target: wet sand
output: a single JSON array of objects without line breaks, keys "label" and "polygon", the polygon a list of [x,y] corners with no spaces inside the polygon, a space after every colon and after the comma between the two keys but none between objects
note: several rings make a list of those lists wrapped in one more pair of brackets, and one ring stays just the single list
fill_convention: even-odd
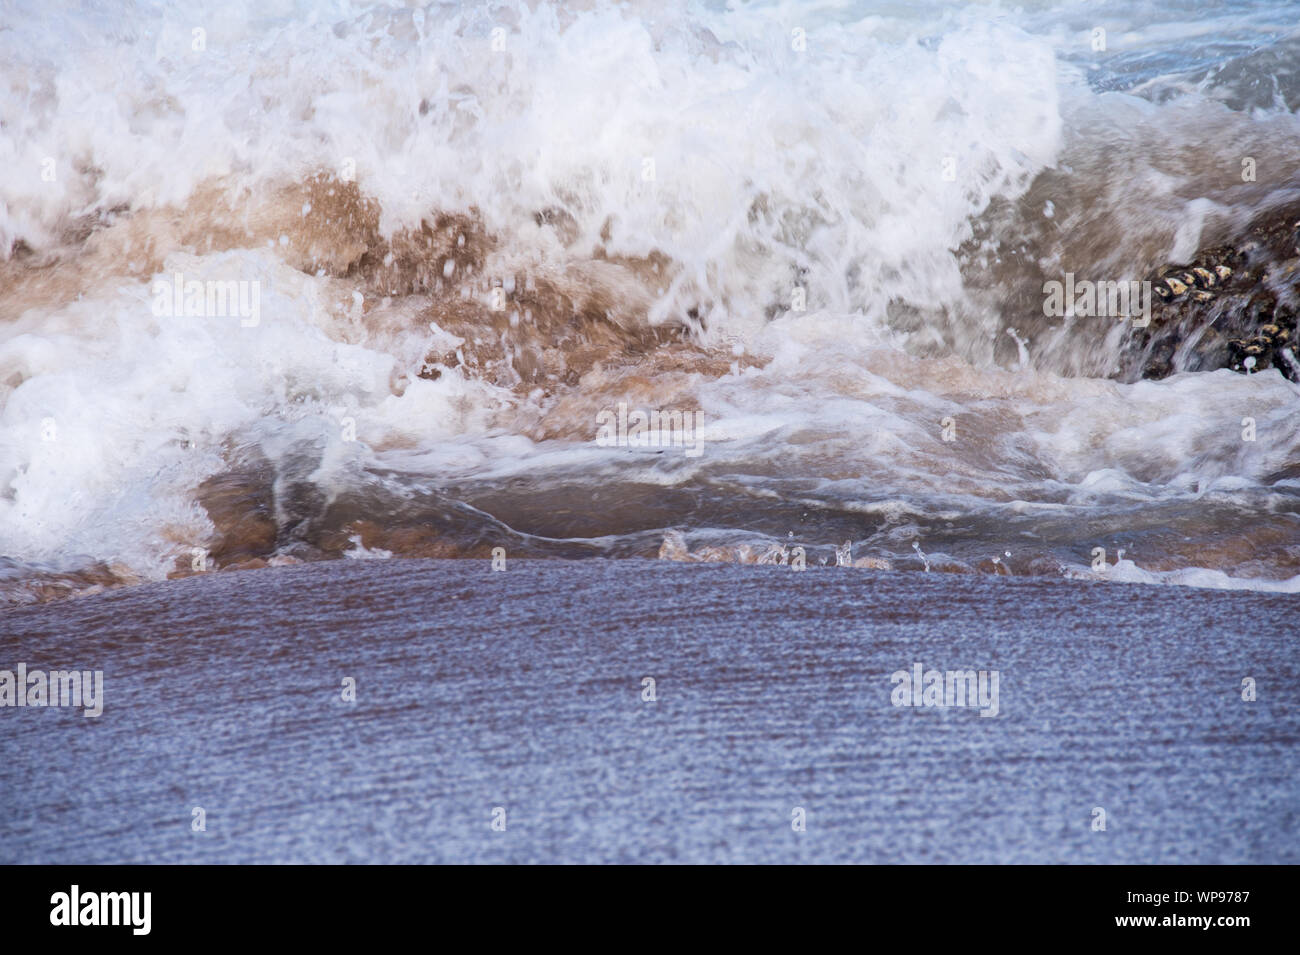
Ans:
[{"label": "wet sand", "polygon": [[[203,575],[9,611],[0,616],[0,667],[103,669],[104,711],[96,720],[66,708],[0,708],[0,862],[884,862],[1219,863],[1299,861],[1300,670],[1295,649],[1295,596],[1115,584],[840,569],[681,564],[640,560],[512,561],[499,573],[487,561],[368,560]],[[986,719],[973,707],[895,707],[891,673],[923,667],[999,671],[999,715]],[[1256,680],[1258,700],[1242,701],[1242,678]],[[345,677],[356,679],[356,702],[341,699]],[[655,678],[655,702],[642,700],[644,677]],[[206,831],[192,832],[195,807],[203,808]],[[1095,808],[1106,810],[1106,831],[1094,831]],[[505,810],[505,831],[491,828],[497,807]],[[807,831],[790,825],[801,807]]]}]

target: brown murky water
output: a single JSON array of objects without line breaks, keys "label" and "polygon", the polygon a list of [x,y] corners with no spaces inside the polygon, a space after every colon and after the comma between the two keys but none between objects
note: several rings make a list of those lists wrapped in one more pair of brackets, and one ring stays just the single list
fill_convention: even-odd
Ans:
[{"label": "brown murky water", "polygon": [[[1300,387],[1279,373],[1300,301],[1300,262],[1291,227],[1300,181],[1293,19],[1284,5],[1221,3],[1195,10],[1091,5],[1119,39],[1105,51],[1074,41],[1090,28],[1074,5],[1031,4],[1010,14],[973,4],[941,17],[929,5],[858,3],[804,11],[814,56],[772,43],[791,29],[778,9],[521,4],[269,11],[253,1],[228,3],[210,29],[214,47],[194,50],[189,2],[50,13],[34,8],[0,33],[0,149],[16,166],[0,185],[0,603],[19,604],[210,569],[248,569],[379,551],[403,557],[631,556],[766,562],[797,546],[819,563],[845,544],[872,566],[1300,591]],[[1047,281],[1132,282],[1220,242],[1241,250],[1258,215],[1277,217],[1266,256],[1239,254],[1217,292],[1136,340],[1132,318],[1047,310]],[[1256,285],[1270,293],[1269,357],[1250,375],[1217,371],[1132,382],[1151,361],[1170,371],[1219,367],[1181,354],[1216,321],[1216,354],[1260,330],[1237,321]],[[692,420],[692,431],[603,434],[603,419]]]}]

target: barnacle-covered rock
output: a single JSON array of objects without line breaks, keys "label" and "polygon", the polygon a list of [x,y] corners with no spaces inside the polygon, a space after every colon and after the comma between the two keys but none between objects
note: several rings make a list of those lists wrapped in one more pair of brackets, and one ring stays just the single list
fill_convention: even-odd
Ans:
[{"label": "barnacle-covered rock", "polygon": [[1160,378],[1183,371],[1207,371],[1225,367],[1245,374],[1275,369],[1293,381],[1300,381],[1300,341],[1297,337],[1297,314],[1300,310],[1300,202],[1264,214],[1251,223],[1237,242],[1202,249],[1190,264],[1161,267],[1148,277],[1152,289],[1150,322],[1144,327],[1134,323],[1125,344],[1117,374],[1121,379]]}]

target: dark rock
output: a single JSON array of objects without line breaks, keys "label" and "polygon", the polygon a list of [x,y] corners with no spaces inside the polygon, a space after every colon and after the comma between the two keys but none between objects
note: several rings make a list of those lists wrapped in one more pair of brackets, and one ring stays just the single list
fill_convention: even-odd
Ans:
[{"label": "dark rock", "polygon": [[1270,211],[1251,222],[1238,241],[1202,249],[1191,263],[1165,266],[1152,272],[1151,322],[1145,328],[1132,327],[1124,345],[1117,374],[1122,380],[1159,379],[1178,372],[1229,369],[1244,373],[1274,369],[1293,381],[1300,381],[1300,341],[1297,337],[1297,313],[1300,309],[1300,202]]}]

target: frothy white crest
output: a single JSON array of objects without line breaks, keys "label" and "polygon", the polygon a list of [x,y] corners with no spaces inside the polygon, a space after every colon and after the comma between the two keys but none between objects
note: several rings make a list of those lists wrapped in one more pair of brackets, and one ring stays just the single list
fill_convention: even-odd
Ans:
[{"label": "frothy white crest", "polygon": [[[999,425],[960,467],[972,479],[1087,499],[1142,491],[1143,482],[1249,481],[1288,463],[1294,440],[1197,457],[1193,450],[1234,427],[1218,381],[1124,386],[947,366],[907,381],[872,364],[873,349],[896,333],[895,308],[944,311],[965,320],[966,357],[987,355],[1000,320],[965,289],[956,250],[973,235],[972,221],[996,202],[1024,200],[1037,174],[1063,161],[1069,116],[1150,114],[1154,108],[1091,94],[1059,54],[1079,37],[1018,28],[996,10],[976,9],[929,20],[900,5],[883,13],[778,5],[721,11],[690,2],[576,9],[537,3],[411,8],[283,1],[138,3],[124,10],[61,10],[23,0],[0,32],[0,250],[53,247],[72,221],[121,207],[184,209],[198,188],[216,181],[233,196],[295,183],[319,171],[346,172],[382,206],[381,231],[415,226],[432,211],[473,212],[499,242],[487,266],[507,275],[590,260],[597,246],[609,257],[663,254],[671,264],[650,294],[652,323],[695,318],[706,344],[741,342],[774,360],[769,369],[700,387],[712,456],[759,454],[762,442],[810,433],[788,456],[834,485],[870,477],[880,500],[952,491],[949,459],[933,452],[933,422],[966,409]],[[210,529],[193,489],[226,464],[230,447],[255,446],[275,460],[303,441],[322,447],[314,481],[332,493],[374,460],[432,471],[499,473],[536,449],[525,437],[496,434],[507,395],[452,373],[430,382],[409,375],[430,344],[427,323],[401,313],[381,333],[359,326],[350,287],[289,268],[277,247],[230,251],[168,250],[161,276],[261,282],[261,324],[245,329],[236,317],[156,317],[139,277],[93,286],[79,302],[34,309],[0,325],[0,552],[27,561],[120,560],[151,576]],[[1243,380],[1263,420],[1279,417],[1291,392]],[[1066,231],[1095,189],[1054,204],[1051,228]],[[1166,171],[1138,162],[1134,190],[1150,192]],[[1114,140],[1068,160],[1081,166],[1113,152]],[[355,417],[358,442],[340,438],[340,417]],[[562,210],[566,227],[537,223],[542,210]],[[645,480],[671,484],[700,464]],[[921,322],[910,345],[940,335]],[[1161,187],[1178,210],[1176,175]],[[795,287],[805,290],[807,311],[793,310]],[[56,422],[57,440],[42,437],[44,420]],[[1120,210],[1133,192],[1104,200]],[[1204,135],[1189,120],[1181,138]],[[548,464],[567,452],[541,448]]]},{"label": "frothy white crest", "polygon": [[[460,9],[317,11],[259,3],[208,10],[173,4],[100,23],[103,32],[53,23],[0,35],[12,63],[0,150],[17,174],[1,183],[0,242],[48,239],[62,220],[95,208],[180,204],[205,179],[222,176],[232,189],[354,166],[358,184],[382,203],[385,229],[415,225],[432,209],[479,210],[491,231],[512,237],[545,208],[561,208],[577,221],[577,247],[631,256],[661,250],[682,267],[655,306],[655,319],[676,318],[694,306],[719,331],[754,326],[773,304],[789,305],[793,285],[809,289],[809,308],[880,317],[893,299],[923,306],[954,302],[962,288],[952,251],[969,233],[969,219],[995,196],[1016,194],[1054,157],[1062,139],[1051,45],[1003,25],[975,20],[927,43],[871,18],[845,27],[782,8],[737,15],[681,4],[670,10],[602,9],[574,12],[543,4]],[[55,182],[40,180],[45,157],[56,160]],[[204,30],[203,50],[195,51],[193,30]]]}]

